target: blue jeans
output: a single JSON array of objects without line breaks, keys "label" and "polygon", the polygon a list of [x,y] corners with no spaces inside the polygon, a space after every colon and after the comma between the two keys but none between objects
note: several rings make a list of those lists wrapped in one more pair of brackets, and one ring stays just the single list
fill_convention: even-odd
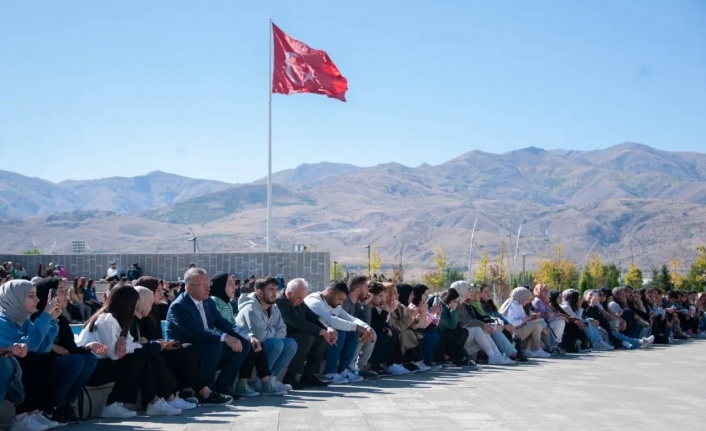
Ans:
[{"label": "blue jeans", "polygon": [[272,376],[276,377],[287,367],[297,351],[297,344],[295,340],[291,338],[268,338],[261,343]]},{"label": "blue jeans", "polygon": [[622,342],[626,342],[630,344],[632,349],[635,349],[640,347],[639,341],[633,338],[628,337],[618,331],[613,331],[612,334],[615,338]]},{"label": "blue jeans", "polygon": [[[15,404],[19,404],[24,397],[24,390],[19,379],[15,380],[16,362],[15,358],[5,357],[0,357],[0,404],[7,397],[9,396],[8,400]],[[13,381],[16,386],[12,387]]]},{"label": "blue jeans", "polygon": [[358,335],[356,331],[338,331],[338,339],[335,345],[328,345],[326,352],[326,362],[324,374],[340,373],[345,370],[352,360],[358,343]]},{"label": "blue jeans", "polygon": [[59,406],[69,405],[76,401],[86,383],[93,373],[96,367],[98,359],[93,353],[88,352],[83,354],[72,354],[58,357],[55,362],[54,369],[54,405]]},{"label": "blue jeans", "polygon": [[584,332],[586,336],[592,345],[595,344],[599,343],[603,340],[599,330],[598,329],[598,328],[589,323],[588,323],[584,329]]},{"label": "blue jeans", "polygon": [[441,334],[437,327],[429,327],[424,330],[422,339],[420,341],[420,346],[424,360],[424,361],[428,363],[433,361],[435,356],[436,350],[438,344],[441,339]]}]

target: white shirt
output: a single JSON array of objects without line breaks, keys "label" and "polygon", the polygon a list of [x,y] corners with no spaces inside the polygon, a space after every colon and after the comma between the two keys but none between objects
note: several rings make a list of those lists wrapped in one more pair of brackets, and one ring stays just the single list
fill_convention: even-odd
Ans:
[{"label": "white shirt", "polygon": [[[100,359],[108,358],[114,360],[119,359],[116,350],[116,343],[122,331],[119,322],[109,313],[103,313],[96,319],[94,331],[90,332],[88,328],[83,328],[81,332],[75,336],[75,341],[78,347],[83,347],[92,342],[98,342],[108,347],[106,354],[96,356]],[[126,337],[127,343],[127,354],[132,353],[137,349],[141,348],[140,344],[135,341],[129,331]]]},{"label": "white shirt", "polygon": [[331,327],[337,330],[346,331],[355,331],[358,325],[367,329],[371,327],[361,320],[350,315],[339,306],[334,308],[329,305],[323,297],[321,293],[317,292],[308,295],[304,300],[305,304],[320,318],[321,322],[324,326]]},{"label": "white shirt", "polygon": [[[194,303],[201,317],[203,325],[205,330],[209,330],[206,314],[205,313],[205,309],[203,305],[203,301],[199,301],[193,298],[191,295],[187,294],[187,295]],[[220,338],[221,343],[222,341],[223,343],[227,334],[223,333]]]},{"label": "white shirt", "polygon": [[583,317],[583,308],[579,307],[579,308],[576,312],[573,310],[568,302],[563,302],[560,306],[568,315],[578,319],[582,319]]},{"label": "white shirt", "polygon": [[523,324],[523,320],[528,317],[524,309],[517,301],[513,300],[509,305],[504,316],[508,321],[511,324],[515,327],[518,327]]},{"label": "white shirt", "polygon": [[107,274],[106,276],[107,278],[114,277],[119,277],[119,270],[117,266],[116,267],[116,268],[109,267],[107,270]]},{"label": "white shirt", "polygon": [[621,316],[624,312],[623,308],[617,302],[613,301],[611,301],[608,306],[609,311],[613,313],[618,316]]}]

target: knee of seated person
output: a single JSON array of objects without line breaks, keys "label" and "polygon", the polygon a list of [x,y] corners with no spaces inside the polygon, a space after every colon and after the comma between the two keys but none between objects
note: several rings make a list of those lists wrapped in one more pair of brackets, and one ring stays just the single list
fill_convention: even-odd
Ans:
[{"label": "knee of seated person", "polygon": [[13,377],[15,372],[15,368],[12,359],[8,357],[0,357],[0,385],[5,381],[11,380]]},{"label": "knee of seated person", "polygon": [[298,346],[298,345],[297,341],[291,338],[284,338],[283,340],[285,349],[293,350],[297,350]]}]

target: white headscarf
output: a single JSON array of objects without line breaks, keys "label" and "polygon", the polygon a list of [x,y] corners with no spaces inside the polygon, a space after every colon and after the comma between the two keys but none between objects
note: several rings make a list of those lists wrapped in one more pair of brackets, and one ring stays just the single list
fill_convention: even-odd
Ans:
[{"label": "white headscarf", "polygon": [[24,280],[12,280],[0,286],[0,311],[9,317],[15,323],[19,326],[22,326],[30,314],[26,309],[25,304],[26,297],[34,286],[30,281]]},{"label": "white headscarf", "polygon": [[530,298],[534,294],[530,290],[524,287],[519,287],[512,290],[509,297],[502,305],[499,310],[501,314],[505,315],[511,303],[515,301],[522,306],[526,300]]},{"label": "white headscarf", "polygon": [[462,281],[457,281],[451,284],[450,287],[454,289],[459,293],[460,299],[461,302],[465,301],[467,291],[471,288],[470,284],[466,281],[460,280]]}]

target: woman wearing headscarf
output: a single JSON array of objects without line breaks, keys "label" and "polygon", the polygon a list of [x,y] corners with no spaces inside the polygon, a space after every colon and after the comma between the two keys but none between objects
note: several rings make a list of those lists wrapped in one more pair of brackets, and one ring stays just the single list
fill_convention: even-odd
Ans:
[{"label": "woman wearing headscarf", "polygon": [[30,320],[30,315],[35,312],[40,301],[37,295],[37,289],[31,282],[24,280],[13,280],[0,285],[0,346],[26,345],[26,356],[17,358],[22,370],[22,383],[25,393],[25,399],[15,407],[16,416],[10,430],[43,430],[56,427],[59,423],[51,420],[42,413],[51,403],[46,385],[52,380],[50,363],[44,361],[51,359],[46,353],[50,351],[58,332],[56,317],[60,312],[56,298],[48,298],[44,309],[34,321]]},{"label": "woman wearing headscarf", "polygon": [[541,348],[541,339],[543,327],[543,321],[538,313],[526,314],[524,307],[531,302],[533,295],[532,291],[526,287],[519,287],[512,290],[509,297],[502,305],[499,311],[515,328],[515,335],[519,337],[522,342],[528,344],[529,348],[525,350],[525,355],[529,357],[534,357],[547,358],[552,356]]},{"label": "woman wearing headscarf", "polygon": [[210,294],[216,305],[217,309],[221,315],[227,319],[231,324],[235,325],[235,315],[232,307],[230,304],[235,295],[236,285],[233,277],[223,272],[217,272],[211,279],[211,289]]},{"label": "woman wearing headscarf", "polygon": [[[78,422],[80,419],[72,405],[78,398],[83,388],[95,369],[97,362],[97,358],[93,353],[104,353],[106,348],[101,343],[95,343],[79,348],[74,341],[74,336],[69,321],[62,313],[57,316],[58,333],[50,352],[46,354],[47,358],[43,358],[44,366],[52,366],[51,397],[49,406],[45,407],[45,414],[54,421],[62,424]],[[65,281],[57,277],[48,277],[36,281],[37,295],[39,299],[37,308],[41,310],[46,307],[47,299],[51,296],[56,296],[60,310],[64,309],[68,302],[68,294]],[[32,321],[41,317],[42,312],[38,311],[31,316]]]},{"label": "woman wearing headscarf", "polygon": [[584,308],[582,307],[584,300],[578,291],[574,289],[567,289],[562,292],[562,301],[560,305],[561,309],[568,315],[582,321],[585,325],[583,331],[593,350],[602,351],[612,350],[615,348],[608,343],[603,341],[603,338],[599,329],[600,323],[596,320],[584,317]]},{"label": "woman wearing headscarf", "polygon": [[549,329],[548,333],[548,337],[545,341],[552,354],[564,354],[566,353],[561,346],[564,331],[568,320],[562,315],[552,309],[550,302],[550,294],[548,286],[542,283],[538,283],[534,288],[533,292],[535,297],[532,301],[532,311],[539,313],[544,322]]},{"label": "woman wearing headscarf", "polygon": [[[211,397],[212,391],[208,386],[200,371],[198,364],[202,354],[194,345],[189,345],[170,343],[167,349],[162,349],[162,355],[168,367],[176,378],[179,391],[179,398],[192,404],[199,402],[195,395],[195,391],[204,399],[210,399],[215,404],[220,404],[230,401],[230,397],[217,396]],[[163,296],[162,285],[158,279],[148,276],[143,276],[138,279],[139,284],[136,288],[140,297],[137,327],[140,332],[140,338],[146,341],[164,344],[164,338],[160,320],[160,313]],[[183,406],[182,410],[191,406]],[[146,293],[144,289],[153,294]]]},{"label": "woman wearing headscarf", "polygon": [[[435,363],[435,356],[436,350],[441,338],[441,334],[438,328],[440,313],[441,315],[441,304],[439,302],[426,313],[426,326],[423,330],[418,330],[422,335],[420,342],[420,346],[424,360],[424,364],[435,370],[441,369],[441,364]],[[428,309],[428,293],[427,295],[428,287],[422,284],[418,284],[413,287],[411,305],[418,307],[424,307]]]},{"label": "woman wearing headscarf", "polygon": [[[172,410],[147,406],[148,410],[160,410],[159,414],[170,415],[175,415],[186,409],[192,409],[197,407],[197,403],[193,403],[180,398],[176,393],[178,386],[177,379],[172,371],[172,367],[166,362],[166,356],[171,352],[175,352],[181,348],[180,343],[162,340],[161,335],[156,339],[148,339],[140,331],[140,320],[149,320],[155,300],[155,295],[150,289],[137,285],[135,289],[138,293],[139,299],[136,309],[134,322],[130,332],[135,340],[142,345],[142,349],[146,360],[146,376],[142,389],[143,402],[152,399],[152,405],[166,403]],[[182,368],[185,366],[198,367],[198,361],[189,363],[173,361],[179,363],[182,372],[187,371]],[[147,324],[148,328],[155,325]]]},{"label": "woman wearing headscarf", "polygon": [[459,324],[468,330],[469,334],[468,340],[466,344],[466,351],[471,356],[475,355],[477,352],[482,351],[486,354],[490,365],[514,365],[517,363],[510,359],[501,352],[491,335],[495,332],[498,327],[491,320],[484,321],[472,305],[473,296],[473,292],[469,283],[465,281],[457,281],[451,284],[451,288],[455,289],[459,294],[458,318]]},{"label": "woman wearing headscarf", "polygon": [[580,319],[575,318],[564,311],[560,306],[559,302],[562,297],[562,293],[557,290],[552,290],[548,293],[550,298],[549,302],[552,312],[560,314],[566,322],[562,338],[560,341],[560,347],[566,351],[572,353],[585,353],[590,352],[590,345],[588,339],[583,331],[586,327],[585,323]]}]

